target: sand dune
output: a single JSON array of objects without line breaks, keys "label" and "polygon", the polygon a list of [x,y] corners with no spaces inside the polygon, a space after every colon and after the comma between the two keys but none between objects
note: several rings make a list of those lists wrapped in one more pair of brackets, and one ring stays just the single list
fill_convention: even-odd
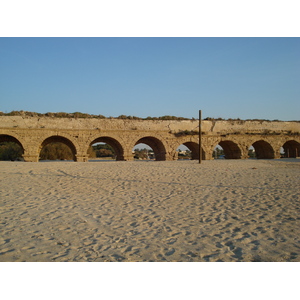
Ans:
[{"label": "sand dune", "polygon": [[55,162],[26,163],[22,162],[0,162],[0,182],[1,216],[0,261],[93,261],[97,262],[110,261],[197,261],[201,262],[222,261],[231,262],[236,261],[300,261],[300,213],[299,187],[300,159],[289,160],[220,160],[204,161],[200,166],[196,161],[150,162],[91,162],[87,163]]}]

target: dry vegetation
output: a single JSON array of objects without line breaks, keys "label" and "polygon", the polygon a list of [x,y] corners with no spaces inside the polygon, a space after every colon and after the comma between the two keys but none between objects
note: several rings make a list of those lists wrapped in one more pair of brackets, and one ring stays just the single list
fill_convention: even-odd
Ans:
[{"label": "dry vegetation", "polygon": [[[6,113],[0,112],[0,116],[13,116],[36,117],[42,117],[65,118],[86,118],[109,119],[118,119],[141,120],[197,120],[193,118],[187,118],[167,115],[158,117],[151,117],[149,116],[145,118],[135,117],[137,116],[131,116],[121,115],[117,117],[107,117],[101,114],[97,115],[90,114],[78,112],[71,113],[61,112],[52,113],[54,112],[48,112],[44,114],[35,112],[31,112],[20,110],[22,111],[13,111]],[[234,119],[235,118],[222,119],[224,118],[216,118],[208,117],[203,120],[216,121],[238,121],[242,122],[247,121],[273,122],[275,121],[281,122],[283,121],[278,120],[256,119],[252,119],[242,120],[238,118]],[[292,122],[300,122],[298,119]]]}]

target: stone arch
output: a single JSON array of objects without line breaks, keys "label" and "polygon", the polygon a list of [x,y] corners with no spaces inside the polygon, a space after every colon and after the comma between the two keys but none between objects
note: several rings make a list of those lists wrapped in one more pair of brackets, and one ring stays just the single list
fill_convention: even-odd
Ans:
[{"label": "stone arch", "polygon": [[15,137],[11,135],[5,134],[0,134],[0,143],[7,142],[11,142],[15,143],[20,146],[22,153],[22,157],[24,154],[25,150],[23,144]]},{"label": "stone arch", "polygon": [[44,147],[51,143],[55,142],[59,142],[64,144],[68,146],[70,149],[72,153],[74,162],[75,161],[77,161],[77,151],[75,146],[73,142],[69,139],[65,137],[57,135],[53,135],[43,140],[44,141],[40,144],[38,153],[40,154],[41,151],[43,147]]},{"label": "stone arch", "polygon": [[[185,146],[192,152],[192,156],[191,159],[194,160],[198,160],[199,158],[199,143],[190,141],[186,141],[188,142],[183,142],[179,145],[183,145]],[[206,158],[206,154],[202,146],[202,159],[205,160]]]},{"label": "stone arch", "polygon": [[284,152],[284,157],[291,158],[299,157],[300,155],[300,143],[294,140],[289,140],[285,142],[282,147],[283,147],[285,154]]},{"label": "stone arch", "polygon": [[4,134],[0,134],[0,143],[5,142],[13,142],[17,144],[22,148],[24,154],[24,148],[22,144],[18,139],[11,135]]},{"label": "stone arch", "polygon": [[257,159],[274,159],[275,157],[275,153],[273,148],[271,145],[271,144],[264,140],[259,140],[255,142],[251,145],[254,147]]},{"label": "stone arch", "polygon": [[147,136],[139,139],[134,145],[136,145],[140,143],[146,144],[152,148],[154,152],[155,158],[155,160],[160,161],[166,160],[166,149],[164,145],[158,138],[151,136]]},{"label": "stone arch", "polygon": [[242,153],[240,148],[238,144],[232,141],[228,140],[221,140],[218,144],[223,148],[225,157],[227,159],[241,159]]},{"label": "stone arch", "polygon": [[116,160],[124,160],[124,149],[119,141],[114,138],[107,136],[103,136],[96,138],[91,142],[89,143],[89,147],[93,144],[102,142],[108,144],[114,149],[116,156]]}]

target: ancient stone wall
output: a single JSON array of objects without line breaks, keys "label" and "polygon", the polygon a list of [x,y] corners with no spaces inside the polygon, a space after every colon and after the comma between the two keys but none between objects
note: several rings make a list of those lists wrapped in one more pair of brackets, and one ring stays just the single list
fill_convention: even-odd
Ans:
[{"label": "ancient stone wall", "polygon": [[[0,141],[9,140],[16,141],[23,147],[24,153],[23,157],[27,161],[38,161],[41,148],[51,141],[59,141],[65,143],[72,149],[76,161],[88,161],[88,149],[94,142],[104,142],[110,144],[115,150],[118,160],[133,160],[132,149],[138,143],[148,144],[155,152],[156,160],[172,160],[177,159],[176,149],[182,144],[186,145],[192,152],[193,159],[199,158],[198,120],[142,120],[77,118],[34,117],[22,116],[0,116]],[[202,159],[212,159],[213,148],[218,144],[224,148],[226,158],[247,158],[250,145],[255,148],[258,158],[280,158],[280,147],[284,148],[286,153],[294,157],[300,155],[300,122],[262,121],[248,121],[238,120],[234,121],[214,120],[203,120],[201,124],[202,140]]]},{"label": "ancient stone wall", "polygon": [[[140,120],[118,119],[113,119],[77,118],[79,119],[71,118],[37,117],[6,116],[0,116],[0,128],[8,128],[55,129],[77,129],[92,130],[96,129],[111,130],[147,130],[170,131],[175,132],[189,130],[198,130],[198,120]],[[275,121],[251,121],[237,120],[233,121],[217,120],[202,120],[202,131],[208,133],[226,133],[239,132],[243,133],[262,132],[266,130],[280,132],[290,131],[299,133],[300,127],[300,122],[290,121],[291,122]]]}]

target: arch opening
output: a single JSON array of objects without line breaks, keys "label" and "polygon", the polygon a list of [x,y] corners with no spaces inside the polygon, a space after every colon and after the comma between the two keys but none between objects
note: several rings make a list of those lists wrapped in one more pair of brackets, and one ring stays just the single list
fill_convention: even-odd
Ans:
[{"label": "arch opening", "polygon": [[287,158],[293,158],[300,157],[300,143],[294,140],[290,140],[286,142],[285,142],[283,146],[282,145],[283,150],[282,157]]},{"label": "arch opening", "polygon": [[248,155],[250,156],[249,154],[251,150],[251,154],[252,158],[263,159],[274,159],[275,155],[274,150],[271,145],[268,142],[261,140],[254,142],[249,148],[249,152]]},{"label": "arch opening", "polygon": [[212,156],[214,159],[225,159],[224,149],[218,144],[219,145],[215,146],[213,151]]},{"label": "arch opening", "polygon": [[241,159],[241,154],[242,156],[241,150],[237,144],[231,141],[227,140],[219,142],[219,144],[214,148],[213,155],[212,153],[213,158],[217,158],[234,159]]},{"label": "arch opening", "polygon": [[24,149],[22,145],[17,139],[12,136],[8,135],[0,135],[0,161],[14,161],[18,160],[19,161],[23,161],[23,159]]},{"label": "arch opening", "polygon": [[255,148],[251,145],[248,149],[248,158],[251,159],[256,159],[257,157],[256,158],[256,153]]},{"label": "arch opening", "polygon": [[40,147],[39,156],[39,160],[65,160],[76,161],[76,149],[73,143],[68,139],[64,137],[58,136],[52,136],[44,140]]},{"label": "arch opening", "polygon": [[137,145],[142,144],[146,145],[149,147],[144,147],[149,150],[149,148],[152,149],[152,150],[149,157],[149,152],[148,155],[149,159],[153,159],[157,161],[161,161],[166,160],[166,151],[164,146],[162,142],[158,139],[154,137],[148,136],[149,137],[144,137],[138,140],[135,144],[134,150],[137,146]]},{"label": "arch opening", "polygon": [[[186,160],[187,159],[194,160],[198,160],[199,158],[199,144],[194,142],[186,142],[182,144],[176,149],[178,156],[178,160],[182,160],[182,159]],[[204,160],[206,159],[206,155],[204,150],[202,146],[202,160]]]},{"label": "arch opening", "polygon": [[134,156],[134,160],[155,160],[155,156],[154,152],[152,148],[146,144],[142,143],[139,143],[134,146],[132,153]]},{"label": "arch opening", "polygon": [[123,148],[119,142],[115,139],[110,137],[99,137],[91,142],[88,151],[89,161],[93,161],[114,160],[124,160],[124,152]]}]

